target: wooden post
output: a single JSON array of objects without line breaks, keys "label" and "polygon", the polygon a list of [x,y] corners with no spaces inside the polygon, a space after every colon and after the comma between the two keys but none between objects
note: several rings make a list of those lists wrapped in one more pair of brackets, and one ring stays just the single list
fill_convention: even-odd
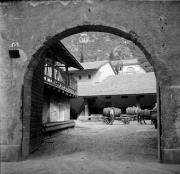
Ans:
[{"label": "wooden post", "polygon": [[53,83],[55,78],[54,69],[55,61],[53,59],[52,64],[52,81]]},{"label": "wooden post", "polygon": [[66,70],[66,86],[69,86],[69,77],[68,70],[68,66],[65,66]]}]

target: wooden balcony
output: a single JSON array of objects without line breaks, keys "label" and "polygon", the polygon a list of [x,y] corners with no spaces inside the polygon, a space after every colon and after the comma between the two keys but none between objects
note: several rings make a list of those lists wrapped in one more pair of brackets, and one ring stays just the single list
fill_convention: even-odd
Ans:
[{"label": "wooden balcony", "polygon": [[74,78],[69,75],[68,69],[68,65],[61,62],[56,61],[53,59],[46,58],[45,60],[44,69],[44,83],[49,86],[46,87],[53,87],[53,89],[57,89],[58,92],[62,92],[63,93],[67,96],[72,97],[76,97],[77,95],[77,82]]},{"label": "wooden balcony", "polygon": [[57,88],[58,91],[66,94],[71,97],[76,97],[77,95],[77,81],[75,81],[72,77],[68,77],[68,75],[65,79],[64,77],[63,80],[57,79],[47,75],[44,75],[44,83],[52,87]]}]

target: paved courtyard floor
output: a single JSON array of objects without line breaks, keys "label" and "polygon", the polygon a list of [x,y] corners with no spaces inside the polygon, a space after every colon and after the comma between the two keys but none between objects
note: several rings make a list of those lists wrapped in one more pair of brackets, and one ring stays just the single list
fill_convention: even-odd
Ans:
[{"label": "paved courtyard floor", "polygon": [[114,125],[106,125],[100,122],[84,122],[76,121],[76,128],[70,129],[57,133],[45,140],[41,148],[37,151],[29,156],[27,160],[16,162],[5,162],[1,163],[1,173],[4,174],[180,174],[180,165],[159,164],[157,156],[157,133],[153,125],[148,124],[146,125],[139,125],[136,121],[126,125],[122,124],[122,122],[115,121]]}]

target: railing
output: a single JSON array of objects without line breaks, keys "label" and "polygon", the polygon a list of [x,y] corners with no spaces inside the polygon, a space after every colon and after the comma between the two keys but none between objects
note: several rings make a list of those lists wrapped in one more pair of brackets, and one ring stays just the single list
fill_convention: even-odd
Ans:
[{"label": "railing", "polygon": [[61,62],[56,62],[52,60],[46,59],[45,61],[44,78],[45,83],[49,84],[50,85],[55,87],[72,94],[77,95],[77,81],[75,81],[75,79],[69,76],[68,71],[68,67],[67,67],[63,64],[59,63]]},{"label": "railing", "polygon": [[77,83],[74,79],[70,78],[69,77],[69,82],[67,77],[67,80],[65,79],[62,81],[56,79],[50,76],[46,75],[44,75],[45,84],[46,83],[50,85],[54,86],[67,92],[71,93],[75,95],[77,95]]}]

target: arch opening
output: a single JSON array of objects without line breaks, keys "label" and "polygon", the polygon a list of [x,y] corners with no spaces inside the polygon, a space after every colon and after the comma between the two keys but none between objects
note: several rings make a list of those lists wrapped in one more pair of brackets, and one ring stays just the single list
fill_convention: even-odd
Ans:
[{"label": "arch opening", "polygon": [[[30,125],[32,113],[32,106],[35,105],[35,106],[39,105],[39,111],[36,111],[40,113],[39,117],[41,117],[42,107],[42,102],[38,102],[43,99],[43,81],[42,74],[44,71],[44,57],[47,53],[48,50],[60,41],[72,35],[84,32],[103,32],[113,34],[128,40],[132,42],[142,51],[149,63],[153,66],[155,74],[156,74],[156,70],[151,55],[143,45],[134,31],[126,32],[119,29],[107,26],[97,25],[81,25],[83,26],[79,26],[67,29],[61,32],[47,40],[41,48],[33,55],[31,60],[27,68],[24,79],[23,96],[23,125],[22,146],[22,157],[26,157],[29,153],[30,145],[30,139],[31,125]],[[33,88],[37,88],[37,86],[39,86],[39,91],[35,94],[40,93],[38,100],[36,97],[37,103],[33,103],[33,93]],[[32,85],[37,83],[38,80],[40,85],[36,85],[34,86]],[[39,123],[42,123],[42,120],[40,118]],[[42,136],[41,133],[37,136]],[[37,75],[38,74],[41,76],[37,77]],[[157,92],[159,96],[159,91],[157,91]],[[36,71],[39,70],[38,72]],[[39,144],[41,143],[40,141]]]}]

